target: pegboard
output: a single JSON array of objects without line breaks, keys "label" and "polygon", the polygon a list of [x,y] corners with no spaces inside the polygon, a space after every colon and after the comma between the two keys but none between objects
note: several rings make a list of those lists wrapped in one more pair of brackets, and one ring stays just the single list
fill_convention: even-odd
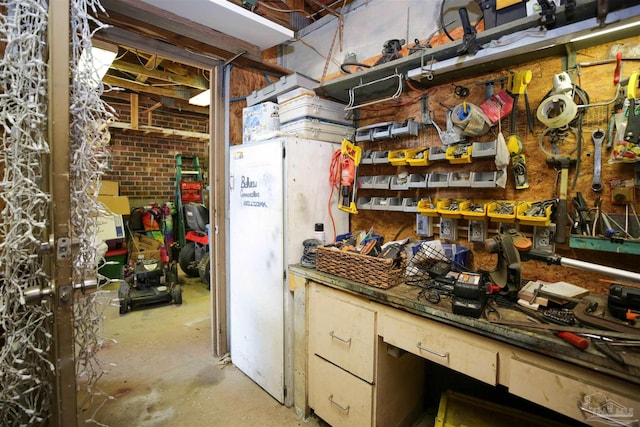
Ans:
[{"label": "pegboard", "polygon": [[[531,69],[533,79],[528,86],[528,95],[531,111],[534,116],[541,101],[552,88],[552,78],[554,74],[567,71],[574,82],[588,93],[590,104],[599,104],[615,99],[616,89],[613,80],[614,62],[564,71],[562,57],[553,57],[526,63],[492,73],[441,85],[427,90],[432,117],[442,130],[446,130],[446,110],[464,102],[479,105],[486,99],[485,86],[476,83],[508,76],[511,71]],[[388,190],[360,190],[358,196],[465,198],[499,200],[534,201],[548,199],[557,194],[557,170],[546,162],[546,155],[540,150],[539,140],[546,127],[534,117],[533,133],[528,129],[524,97],[520,96],[517,104],[515,133],[520,137],[527,162],[529,189],[516,190],[511,172],[505,189],[462,188],[416,189],[400,192]],[[580,190],[590,205],[594,205],[597,195],[591,189],[594,164],[592,132],[599,128],[606,130],[613,107],[613,103],[586,108],[582,121],[582,147],[577,176],[575,167],[570,168],[568,202],[571,207],[571,198]],[[359,214],[351,216],[351,229],[368,229],[372,227],[387,240],[406,237],[419,238],[415,233],[415,214],[398,212],[370,211],[361,210]],[[359,127],[386,121],[421,120],[420,91],[410,90],[394,101],[361,109]],[[555,281],[581,282],[595,292],[605,293],[609,283],[605,277],[561,267],[550,267],[540,262],[530,262],[522,266],[526,277]],[[636,261],[630,256],[572,249],[566,244],[556,244],[556,253],[566,257],[585,260],[632,271],[640,271]],[[609,180],[634,178],[633,165],[609,163],[610,152],[603,149],[602,168],[602,180],[605,185],[601,195],[603,210],[615,214],[624,214],[624,207],[610,203]],[[433,126],[423,126],[418,136],[385,141],[360,143],[363,149],[384,150],[442,145]],[[640,36],[576,52],[576,63],[615,57],[615,53],[638,45]],[[492,160],[474,160],[471,164],[451,165],[441,161],[422,167],[411,167],[410,173],[485,171],[497,170]],[[472,248],[476,268],[491,269],[496,265],[495,256],[486,253],[482,244],[467,242],[467,231],[458,233],[458,243]],[[510,117],[506,117],[487,134],[471,141],[492,141],[501,130],[505,138],[509,137]],[[397,167],[386,165],[363,166],[359,169],[361,175],[397,174]],[[623,64],[622,79],[627,78],[637,67],[632,61]],[[470,95],[463,98],[456,95],[456,86],[467,88]],[[489,237],[496,233],[499,224],[490,222],[488,226]],[[522,226],[521,231],[532,235],[533,227]],[[493,90],[498,91],[502,88],[498,83]]]}]

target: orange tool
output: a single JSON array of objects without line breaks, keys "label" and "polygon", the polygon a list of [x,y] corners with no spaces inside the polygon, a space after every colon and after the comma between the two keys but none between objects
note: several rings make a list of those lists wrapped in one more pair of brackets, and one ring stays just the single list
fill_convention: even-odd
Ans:
[{"label": "orange tool", "polygon": [[622,52],[618,52],[616,55],[616,67],[614,73],[614,84],[616,84],[617,85],[620,81],[621,72],[621,68]]},{"label": "orange tool", "polygon": [[586,350],[588,348],[589,344],[588,340],[573,333],[564,331],[555,332],[555,335],[571,344],[577,348],[582,350]]}]

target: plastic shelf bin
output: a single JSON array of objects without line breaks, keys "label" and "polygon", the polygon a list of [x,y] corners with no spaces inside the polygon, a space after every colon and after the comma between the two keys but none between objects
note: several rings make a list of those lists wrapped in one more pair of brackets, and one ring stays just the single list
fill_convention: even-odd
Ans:
[{"label": "plastic shelf bin", "polygon": [[371,133],[372,129],[368,128],[364,129],[358,128],[355,133],[355,142],[370,141],[371,141]]},{"label": "plastic shelf bin", "polygon": [[388,164],[389,162],[388,155],[389,151],[375,151],[372,156],[373,165],[374,164]]},{"label": "plastic shelf bin", "polygon": [[418,212],[418,205],[419,199],[417,198],[404,198],[402,202],[403,209],[401,209],[405,212]]},{"label": "plastic shelf bin", "polygon": [[449,175],[448,173],[432,173],[429,178],[428,184],[428,188],[444,188],[448,187]]},{"label": "plastic shelf bin", "polygon": [[423,199],[418,202],[418,206],[417,208],[419,213],[426,216],[438,217],[439,213],[437,207],[438,199]]},{"label": "plastic shelf bin", "polygon": [[105,260],[106,264],[99,268],[99,274],[100,274],[110,279],[120,279],[122,276],[123,268],[127,261],[128,252],[127,248],[121,248],[112,250],[106,252],[105,256]]},{"label": "plastic shelf bin", "polygon": [[413,149],[407,150],[408,154],[407,154],[406,158],[407,163],[411,166],[427,166],[429,163],[429,148],[422,148],[420,149]]},{"label": "plastic shelf bin", "polygon": [[477,220],[481,221],[486,219],[487,214],[488,202],[483,200],[467,200],[461,204],[461,208],[462,214],[464,219],[471,220]]},{"label": "plastic shelf bin", "polygon": [[497,140],[486,142],[474,142],[472,145],[473,148],[472,153],[472,157],[476,158],[495,157],[497,150]]},{"label": "plastic shelf bin", "polygon": [[440,216],[446,218],[457,219],[462,218],[462,203],[466,201],[463,199],[445,199],[437,202],[437,209]]},{"label": "plastic shelf bin", "polygon": [[402,203],[403,199],[400,197],[389,197],[387,200],[387,210],[392,211],[403,211],[403,207]]},{"label": "plastic shelf bin", "polygon": [[371,209],[374,210],[388,210],[389,202],[387,197],[373,197],[371,203]]},{"label": "plastic shelf bin", "polygon": [[471,174],[468,172],[452,172],[449,174],[448,187],[471,187]]},{"label": "plastic shelf bin", "polygon": [[374,185],[376,176],[361,176],[360,178],[359,176],[359,181],[358,188],[363,189],[371,189],[375,188]]},{"label": "plastic shelf bin", "polygon": [[446,152],[447,148],[443,146],[434,146],[429,148],[429,155],[428,157],[429,161],[433,161],[444,160],[446,159]]},{"label": "plastic shelf bin", "polygon": [[391,177],[390,185],[390,189],[393,190],[400,190],[400,191],[409,189],[409,181],[408,176],[405,176],[403,181],[399,176],[395,175]]},{"label": "plastic shelf bin", "polygon": [[472,151],[472,145],[465,146],[460,144],[451,146],[446,149],[445,158],[452,164],[462,164],[471,163],[472,159],[471,157]]},{"label": "plastic shelf bin", "polygon": [[394,122],[386,122],[375,125],[373,129],[371,136],[373,141],[384,139],[391,138],[391,129]]},{"label": "plastic shelf bin", "polygon": [[409,119],[405,121],[407,122],[401,123],[393,122],[391,129],[391,135],[392,137],[412,135],[417,137],[419,129],[418,123],[414,119]]},{"label": "plastic shelf bin", "polygon": [[375,177],[374,183],[374,187],[372,188],[379,189],[389,189],[392,176],[382,175],[380,175]]},{"label": "plastic shelf bin", "polygon": [[395,150],[389,151],[388,156],[388,162],[395,166],[402,166],[407,164],[406,157],[406,150],[402,149],[403,150]]},{"label": "plastic shelf bin", "polygon": [[[499,171],[490,171],[488,172],[471,172],[470,181],[472,188],[495,188],[498,175]],[[502,171],[499,172],[502,174]]]},{"label": "plastic shelf bin", "polygon": [[373,164],[373,153],[375,153],[371,150],[364,150],[362,156],[360,164]]},{"label": "plastic shelf bin", "polygon": [[367,210],[371,209],[371,204],[372,198],[370,197],[360,197],[357,199],[356,208],[358,209],[362,209]]},{"label": "plastic shelf bin", "polygon": [[408,180],[408,187],[411,188],[427,188],[429,174],[410,174]]},{"label": "plastic shelf bin", "polygon": [[517,202],[510,200],[499,200],[488,203],[487,208],[487,215],[491,221],[495,222],[514,223],[516,220],[516,214]]},{"label": "plastic shelf bin", "polygon": [[551,222],[551,216],[552,204],[540,208],[543,214],[540,216],[528,215],[529,210],[533,207],[534,203],[530,202],[524,202],[519,204],[516,210],[516,217],[519,223],[523,225],[538,226],[544,227],[548,226]]}]

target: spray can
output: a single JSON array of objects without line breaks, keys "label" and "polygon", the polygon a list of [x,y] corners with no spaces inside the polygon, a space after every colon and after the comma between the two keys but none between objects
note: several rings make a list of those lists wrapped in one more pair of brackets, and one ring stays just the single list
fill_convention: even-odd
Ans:
[{"label": "spray can", "polygon": [[314,229],[314,238],[321,241],[324,245],[325,241],[324,224],[322,223],[316,223]]}]

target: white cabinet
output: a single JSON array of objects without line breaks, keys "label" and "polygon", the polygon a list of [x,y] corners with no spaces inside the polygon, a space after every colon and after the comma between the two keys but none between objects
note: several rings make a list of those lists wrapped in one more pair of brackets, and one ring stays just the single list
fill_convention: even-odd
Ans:
[{"label": "white cabinet", "polygon": [[349,294],[311,283],[308,290],[309,294],[308,314],[309,318],[309,405],[317,415],[334,427],[353,426],[409,426],[421,412],[423,397],[423,364],[421,359],[409,353],[388,351],[388,346],[378,336],[377,327],[378,305]]}]

